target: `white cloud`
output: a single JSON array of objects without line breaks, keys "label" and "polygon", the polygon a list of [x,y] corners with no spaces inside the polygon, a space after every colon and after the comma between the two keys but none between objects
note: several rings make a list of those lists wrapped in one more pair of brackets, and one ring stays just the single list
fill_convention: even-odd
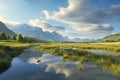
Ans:
[{"label": "white cloud", "polygon": [[53,19],[61,21],[67,23],[72,23],[77,21],[81,19],[80,17],[82,17],[78,15],[82,14],[85,10],[86,12],[85,8],[87,7],[83,6],[81,5],[83,5],[83,1],[81,0],[68,0],[69,6],[66,8],[61,7],[59,11],[60,12],[49,12],[45,10],[43,12],[46,16],[47,19]]},{"label": "white cloud", "polygon": [[73,27],[76,31],[83,32],[88,32],[101,31],[111,32],[113,29],[110,24],[75,24],[77,25],[73,25]]},{"label": "white cloud", "polygon": [[[89,37],[94,38],[98,38],[98,37],[101,38],[104,36],[108,35],[113,29],[109,24],[85,24],[81,23],[77,24],[78,23],[70,24],[72,25],[72,29],[73,29],[76,31],[74,32],[71,31],[71,32],[63,27],[62,26],[58,26],[52,25],[42,20],[38,19],[33,19],[35,20],[30,20],[29,23],[30,25],[39,27],[43,29],[45,31],[53,32],[57,32],[64,36],[68,36],[70,38],[75,38],[76,37],[81,38],[85,38]],[[96,35],[97,37],[95,37]],[[90,36],[87,36],[88,35]]]},{"label": "white cloud", "polygon": [[29,23],[30,25],[39,27],[43,29],[45,31],[53,32],[56,31],[61,31],[65,30],[65,28],[61,26],[58,26],[52,25],[44,21],[39,19],[34,19],[36,20],[30,20]]},{"label": "white cloud", "polygon": [[[118,6],[109,7],[111,8],[108,10],[100,8],[102,9],[91,10],[93,9],[90,7],[94,7],[94,5],[86,2],[88,2],[88,0],[68,0],[68,5],[69,3],[68,7],[61,7],[58,12],[52,11],[54,12],[50,12],[45,10],[43,11],[44,15],[45,13],[46,19],[51,19],[63,22],[71,26],[72,30],[73,28],[79,36],[80,38],[84,33],[84,36],[87,36],[88,34],[92,36],[96,36],[96,34],[100,36],[101,37],[103,37],[109,34],[113,31],[113,27],[110,25],[109,20],[113,20],[110,18],[113,13],[113,16],[120,14],[118,8],[120,7]],[[110,14],[111,12],[111,16]],[[116,12],[118,13],[115,13]]]},{"label": "white cloud", "polygon": [[3,16],[0,16],[0,21],[6,24],[8,24],[14,26],[20,24],[20,23],[15,21],[11,21],[7,19]]},{"label": "white cloud", "polygon": [[55,32],[59,33],[64,36],[68,36],[69,31],[67,31],[65,27],[61,26],[55,25],[50,24],[45,21],[39,19],[35,19],[33,20],[29,20],[29,24],[33,26],[39,27],[43,29],[43,31]]}]

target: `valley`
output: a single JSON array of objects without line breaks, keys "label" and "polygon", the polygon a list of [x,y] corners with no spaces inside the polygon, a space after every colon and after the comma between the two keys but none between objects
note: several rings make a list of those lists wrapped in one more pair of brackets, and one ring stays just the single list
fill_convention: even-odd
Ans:
[{"label": "valley", "polygon": [[[34,75],[33,77],[37,76],[34,74],[30,74],[28,73],[29,71],[25,65],[27,66],[28,64],[30,71],[32,70],[33,67],[31,66],[34,66],[34,68],[33,70],[37,68],[43,69],[42,74],[40,73],[38,73],[38,75],[42,75],[43,77],[44,78],[39,77],[36,80],[42,79],[45,80],[49,78],[47,74],[56,76],[57,78],[59,74],[59,78],[58,80],[64,79],[67,80],[67,79],[71,80],[75,79],[79,79],[79,76],[83,77],[83,79],[85,80],[89,80],[90,74],[88,74],[89,75],[88,78],[85,78],[85,76],[87,76],[87,72],[86,74],[82,71],[89,68],[91,70],[95,70],[94,72],[99,69],[103,71],[102,72],[98,71],[98,73],[91,74],[97,78],[92,78],[90,79],[96,80],[100,79],[100,77],[95,74],[103,74],[107,75],[105,77],[107,78],[101,78],[107,80],[108,79],[110,79],[111,80],[110,75],[114,78],[112,79],[118,80],[120,79],[119,75],[120,71],[120,44],[119,42],[115,42],[109,43],[111,42],[101,43],[62,43],[54,42],[56,43],[51,42],[33,43],[15,42],[16,41],[11,42],[5,41],[1,41],[0,44],[0,68],[2,72],[0,76],[1,79],[4,80],[15,79],[14,75],[18,76],[16,79],[20,78],[20,79],[24,80],[30,77],[30,75]],[[46,73],[42,67],[44,65],[49,65],[49,64],[58,66],[60,70],[63,66],[63,69],[68,70],[68,73],[69,75],[68,75],[65,73],[58,72],[56,73],[49,72],[49,69]],[[25,72],[28,76],[25,77],[27,78],[22,78],[23,74],[21,71],[19,75],[17,74],[19,73],[14,74],[10,72],[11,68],[14,72],[14,70],[19,71],[20,70],[16,68],[20,68],[21,70],[24,68],[26,69]],[[100,53],[89,51],[90,50],[102,50],[101,55]],[[26,50],[26,49],[31,47],[32,46],[36,46],[36,48],[32,49],[33,48]],[[71,71],[71,69],[76,69],[74,73],[70,72],[69,71]],[[75,74],[79,75],[73,78],[69,76],[73,76],[75,75]],[[11,75],[9,74],[13,74],[13,75],[5,78],[6,75]],[[67,77],[62,77],[61,73],[62,74],[63,74]],[[71,68],[69,67],[65,67],[65,65],[66,63],[66,66],[70,66],[71,64]],[[19,62],[19,57],[21,61],[22,59],[22,63]],[[35,73],[39,71],[39,70],[37,71],[32,71],[33,72]],[[56,79],[51,77],[49,77],[54,80]],[[16,65],[15,70],[13,66],[14,66],[15,65]],[[18,66],[17,65],[21,65],[21,68]],[[102,53],[106,52],[106,54],[102,54]],[[92,68],[91,66],[97,66]],[[86,75],[82,76],[81,74],[84,74]],[[45,75],[48,77],[44,77]],[[108,53],[111,52],[110,54]],[[44,61],[45,58],[45,63]],[[17,64],[16,63],[17,60]],[[61,64],[61,68],[60,66]]]},{"label": "valley", "polygon": [[[57,80],[54,78],[59,76],[58,80],[70,80],[77,79],[81,78],[79,76],[83,77],[84,80],[89,80],[90,77],[93,80],[97,80],[102,79],[97,74],[101,74],[103,79],[108,80],[112,80],[112,78],[115,80],[119,80],[120,78],[120,44],[119,40],[120,36],[119,33],[117,34],[112,35],[104,37],[104,38],[99,40],[79,39],[78,38],[73,41],[66,39],[67,40],[59,39],[57,37],[62,38],[62,36],[56,36],[56,39],[52,38],[54,37],[48,37],[47,36],[49,33],[47,32],[44,33],[39,27],[38,32],[42,31],[43,33],[41,38],[37,38],[35,35],[39,34],[40,33],[36,33],[33,35],[30,34],[26,34],[26,32],[29,27],[29,25],[24,25],[24,28],[20,31],[24,31],[23,34],[17,34],[13,32],[9,29],[2,23],[1,23],[3,28],[4,26],[8,31],[1,29],[0,36],[0,79],[5,80],[11,80],[20,78],[20,79],[24,80],[28,79],[32,75],[36,78],[35,76],[39,75],[43,75],[43,79],[39,76],[36,80],[40,79],[45,80],[49,78],[53,80]],[[95,71],[91,74],[88,74],[88,77],[86,71],[87,69],[89,71],[87,72]],[[31,32],[33,30],[32,34],[33,33],[37,31],[37,29],[33,29],[29,31]],[[39,68],[41,69],[40,73],[39,71],[40,70],[34,71],[35,68]],[[52,36],[56,35],[57,33],[50,33],[50,36],[53,34]],[[24,73],[20,71],[19,72],[19,68],[21,71],[22,69],[25,71]],[[23,74],[26,73],[25,78],[23,78]],[[57,68],[61,70],[59,71],[55,70],[57,69]],[[71,71],[72,69],[76,71],[72,72]],[[33,72],[30,75],[29,71]],[[53,68],[54,71],[49,70]],[[54,76],[56,77],[51,77],[48,75]],[[46,40],[43,36],[46,36]],[[62,70],[66,70],[63,73]],[[16,74],[12,73],[16,71]],[[95,76],[93,77],[89,76],[91,75]],[[50,65],[55,65],[53,66],[48,66]],[[5,77],[7,75],[10,77]],[[9,34],[7,33],[9,30]],[[29,68],[27,67],[25,66],[29,66]],[[47,35],[44,35],[43,34],[47,34]],[[20,30],[19,28],[18,31]],[[52,39],[47,39],[50,38]],[[49,67],[44,67],[47,66]],[[77,76],[74,75],[76,74]],[[70,77],[73,76],[75,77]]]},{"label": "valley", "polygon": [[0,0],[0,80],[120,80],[120,0]]}]

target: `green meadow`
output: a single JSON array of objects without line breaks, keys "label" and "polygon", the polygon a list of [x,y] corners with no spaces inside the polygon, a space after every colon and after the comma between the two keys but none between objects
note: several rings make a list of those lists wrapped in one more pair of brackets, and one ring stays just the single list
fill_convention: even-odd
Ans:
[{"label": "green meadow", "polygon": [[[107,71],[119,76],[120,76],[120,59],[116,59],[119,58],[120,58],[120,54],[116,53],[118,54],[110,54],[98,55],[94,53],[86,51],[86,49],[102,50],[114,52],[120,52],[120,43],[41,43],[37,49],[38,50],[45,53],[49,53],[53,55],[58,55],[62,56],[63,61],[64,60],[68,60],[68,59],[72,61],[79,61],[79,63],[82,64],[86,62],[91,62],[99,66],[105,71]],[[82,66],[80,65],[78,68],[78,70],[81,70],[82,68]]]},{"label": "green meadow", "polygon": [[5,41],[1,41],[0,44],[0,72],[1,72],[10,67],[11,61],[14,57],[18,56],[22,51],[23,53],[23,50],[31,46],[33,44],[25,43],[18,42],[12,41],[7,42]]},{"label": "green meadow", "polygon": [[[10,67],[11,61],[13,58],[21,54],[24,50],[25,49],[30,47],[31,46],[35,46],[35,45],[37,46],[37,50],[41,51],[42,52],[51,54],[57,56],[62,56],[62,59],[65,60],[77,61],[81,64],[84,64],[86,62],[90,62],[96,64],[96,65],[101,67],[104,71],[107,71],[119,76],[120,76],[120,59],[116,59],[119,58],[120,58],[120,54],[118,54],[120,51],[120,44],[119,42],[107,43],[49,43],[51,42],[47,43],[26,43],[14,41],[0,41],[0,71],[3,71]],[[105,51],[116,52],[116,54],[108,54],[98,55],[92,52],[86,51],[89,50],[101,50]],[[80,65],[78,68],[78,70],[80,70],[84,67]]]},{"label": "green meadow", "polygon": [[42,45],[42,42],[40,47],[48,49],[46,48],[50,49],[48,48],[68,48],[81,49],[81,50],[84,49],[84,50],[87,49],[91,50],[89,49],[94,50],[92,49],[97,50],[102,50],[116,52],[120,52],[120,42],[107,42],[103,43],[43,43]]}]

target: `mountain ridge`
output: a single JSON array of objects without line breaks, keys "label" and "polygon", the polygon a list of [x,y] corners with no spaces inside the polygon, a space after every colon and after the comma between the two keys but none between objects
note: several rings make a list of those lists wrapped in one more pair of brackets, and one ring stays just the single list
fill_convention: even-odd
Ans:
[{"label": "mountain ridge", "polygon": [[0,32],[3,32],[9,35],[16,35],[16,33],[15,33],[7,27],[4,23],[0,21]]},{"label": "mountain ridge", "polygon": [[13,27],[12,27],[8,25],[9,29],[10,29],[15,32],[18,33],[20,33],[24,35],[24,36],[28,36],[36,38],[47,41],[65,41],[69,38],[65,37],[64,37],[60,34],[56,32],[53,32],[43,31],[42,28],[37,27],[26,24],[19,24],[21,25],[17,25]]},{"label": "mountain ridge", "polygon": [[100,40],[102,42],[120,42],[120,32],[112,35],[109,35]]}]

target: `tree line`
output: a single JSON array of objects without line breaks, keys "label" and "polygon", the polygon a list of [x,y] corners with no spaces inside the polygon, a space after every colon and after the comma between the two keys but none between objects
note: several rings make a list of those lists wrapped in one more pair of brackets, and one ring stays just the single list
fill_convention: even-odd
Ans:
[{"label": "tree line", "polygon": [[19,42],[41,42],[41,40],[35,38],[29,37],[23,37],[22,34],[12,35],[8,35],[3,32],[0,32],[0,40],[11,40],[9,41],[13,40]]}]

